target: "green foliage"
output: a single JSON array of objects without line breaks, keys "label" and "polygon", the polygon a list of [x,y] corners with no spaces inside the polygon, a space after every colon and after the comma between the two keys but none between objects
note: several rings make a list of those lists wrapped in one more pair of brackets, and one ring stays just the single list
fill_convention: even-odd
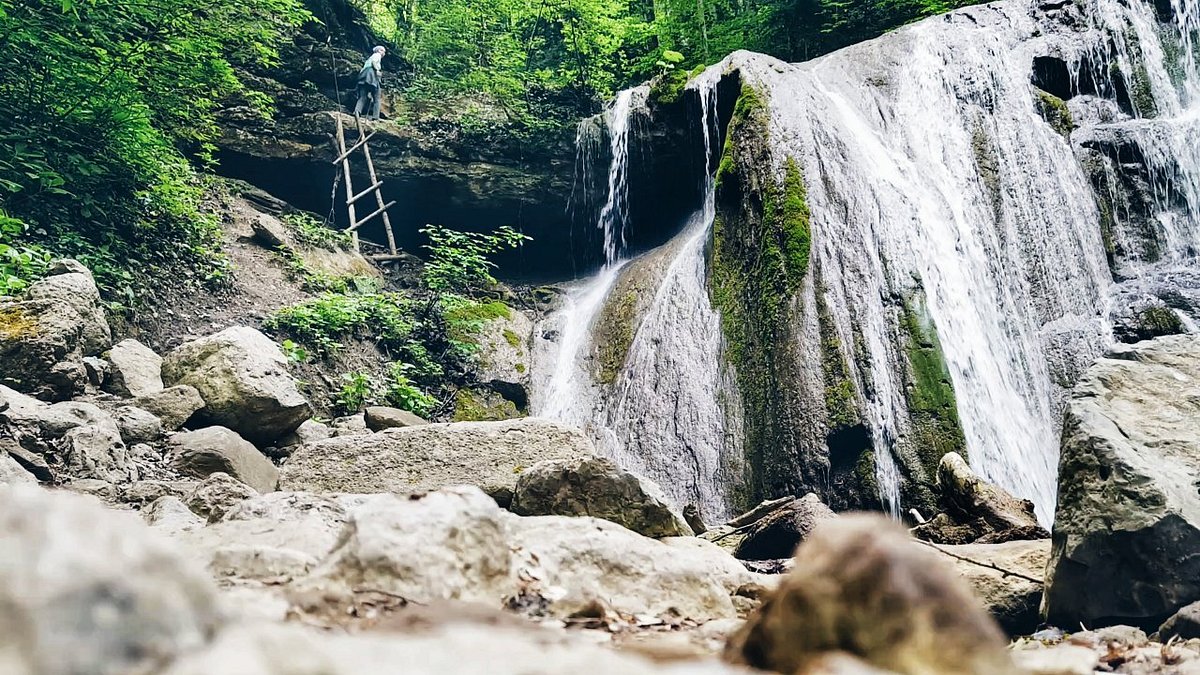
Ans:
[{"label": "green foliage", "polygon": [[289,339],[284,339],[281,344],[282,350],[289,361],[293,363],[306,363],[309,359],[309,354],[302,346]]},{"label": "green foliage", "polygon": [[25,224],[8,216],[0,210],[0,296],[13,295],[27,288],[30,282],[41,276],[51,259],[50,254],[40,247],[35,245],[19,245],[15,243],[26,230]]},{"label": "green foliage", "polygon": [[348,294],[329,292],[276,311],[265,323],[268,328],[283,332],[310,346],[320,355],[329,355],[340,350],[342,339],[358,334],[374,334],[385,348],[403,350],[416,326],[412,319],[413,303],[398,293]]},{"label": "green foliage", "polygon": [[335,402],[342,413],[349,414],[362,410],[373,398],[375,387],[372,377],[368,374],[360,372],[343,373],[342,379],[344,383],[335,398]]},{"label": "green foliage", "polygon": [[338,410],[344,414],[351,414],[357,412],[370,405],[387,405],[409,411],[422,416],[428,415],[439,403],[436,398],[426,393],[408,378],[414,366],[401,362],[394,362],[388,366],[385,376],[376,376],[362,372],[353,372],[342,374],[343,387],[334,395],[334,403]]},{"label": "green foliage", "polygon": [[496,266],[487,256],[506,249],[514,248],[530,238],[508,226],[503,226],[490,233],[461,232],[440,226],[431,225],[419,230],[428,237],[430,243],[425,246],[431,255],[424,268],[424,282],[429,289],[437,291],[468,292],[486,291],[495,286],[496,281],[489,271]]},{"label": "green foliage", "polygon": [[333,251],[351,250],[352,244],[352,238],[349,233],[328,227],[309,213],[298,211],[282,215],[281,220],[295,236],[298,242],[307,246]]},{"label": "green foliage", "polygon": [[239,90],[234,64],[270,63],[284,34],[308,16],[295,0],[166,0],[119,2],[108,0],[0,0],[0,188],[0,199],[9,215],[30,225],[18,239],[26,245],[34,240],[56,255],[72,255],[90,266],[107,295],[131,305],[161,268],[170,267],[181,281],[219,281],[224,276],[216,219],[198,209],[202,188],[179,147],[207,159],[216,130],[213,114],[218,100]]}]

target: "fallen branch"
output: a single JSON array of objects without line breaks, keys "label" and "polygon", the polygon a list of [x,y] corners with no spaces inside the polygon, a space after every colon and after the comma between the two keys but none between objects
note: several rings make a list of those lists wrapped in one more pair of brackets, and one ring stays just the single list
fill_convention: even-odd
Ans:
[{"label": "fallen branch", "polygon": [[796,498],[792,496],[786,496],[777,499],[764,501],[749,511],[726,522],[724,525],[735,528],[741,528],[752,524]]},{"label": "fallen branch", "polygon": [[953,553],[938,545],[931,542],[915,539],[919,543],[930,547],[958,560],[966,562],[997,571],[1007,575],[1012,576],[1032,582],[1040,585],[1044,585],[1044,580],[1034,578],[1024,574],[1003,568],[993,564],[984,562]]}]

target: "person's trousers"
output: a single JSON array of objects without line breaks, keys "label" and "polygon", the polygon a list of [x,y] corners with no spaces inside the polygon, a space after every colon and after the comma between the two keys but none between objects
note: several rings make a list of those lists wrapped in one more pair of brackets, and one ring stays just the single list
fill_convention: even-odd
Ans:
[{"label": "person's trousers", "polygon": [[354,111],[355,116],[365,114],[372,119],[379,119],[381,110],[381,103],[380,88],[369,85],[358,85],[358,99]]}]

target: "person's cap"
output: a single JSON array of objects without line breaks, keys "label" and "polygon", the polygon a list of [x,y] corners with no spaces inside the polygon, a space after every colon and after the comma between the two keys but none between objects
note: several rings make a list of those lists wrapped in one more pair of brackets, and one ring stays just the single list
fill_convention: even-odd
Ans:
[{"label": "person's cap", "polygon": [[374,47],[373,52],[386,52],[386,48],[383,46],[378,46]]}]

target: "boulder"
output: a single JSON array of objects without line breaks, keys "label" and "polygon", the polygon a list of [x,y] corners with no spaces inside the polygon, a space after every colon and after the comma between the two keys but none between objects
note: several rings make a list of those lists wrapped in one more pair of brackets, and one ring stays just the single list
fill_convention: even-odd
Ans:
[{"label": "boulder", "polygon": [[528,397],[527,390],[530,377],[530,349],[533,333],[533,322],[522,312],[510,309],[506,316],[497,317],[484,323],[477,336],[479,346],[477,372],[477,380],[490,386],[506,398],[517,403],[518,408],[524,408]]},{"label": "boulder", "polygon": [[113,346],[107,356],[110,367],[109,377],[105,381],[105,390],[119,396],[131,398],[154,394],[163,390],[162,371],[162,358],[152,350],[134,339],[126,339]]},{"label": "boulder", "polygon": [[1003,634],[947,563],[926,547],[915,545],[904,528],[880,515],[846,515],[821,523],[797,550],[794,570],[785,576],[775,593],[728,643],[726,655],[731,661],[782,673],[804,672],[817,660],[834,652],[846,652],[877,668],[927,675],[997,675],[1015,673]]},{"label": "boulder", "polygon": [[64,434],[61,450],[68,472],[73,478],[93,478],[113,483],[126,482],[130,479],[127,450],[116,423],[109,419],[96,423],[77,427]]},{"label": "boulder", "polygon": [[110,364],[105,360],[101,358],[92,356],[82,358],[88,380],[88,383],[94,388],[99,388],[103,386],[107,379],[110,371]]},{"label": "boulder", "polygon": [[973,590],[986,609],[1009,635],[1027,635],[1036,631],[1039,625],[1044,573],[1050,550],[1050,540],[1036,540],[1014,541],[996,544],[941,545],[933,547],[946,555],[946,559]]},{"label": "boulder", "polygon": [[503,505],[510,503],[519,474],[539,461],[589,456],[595,454],[591,442],[580,431],[557,422],[526,418],[508,421],[438,424],[392,429],[367,436],[339,437],[300,447],[281,468],[281,489],[297,491],[360,493],[428,491],[451,485],[469,484],[478,486]]},{"label": "boulder", "polygon": [[332,437],[333,433],[328,425],[312,420],[306,420],[293,432],[282,438],[279,442],[279,446],[284,448],[313,443]]},{"label": "boulder", "polygon": [[173,464],[182,474],[204,478],[218,472],[223,472],[261,492],[275,491],[279,476],[278,470],[260,451],[233,431],[224,427],[208,427],[195,431],[179,433],[170,438],[174,448]]},{"label": "boulder", "polygon": [[139,480],[132,483],[124,488],[121,495],[121,501],[135,505],[149,505],[164,496],[170,496],[182,498],[194,489],[196,482],[190,481]]},{"label": "boulder", "polygon": [[93,498],[23,486],[0,489],[0,604],[0,665],[6,673],[116,673],[151,672],[178,655],[203,647],[221,624],[214,588],[206,575],[134,515],[108,510]]},{"label": "boulder", "polygon": [[123,406],[114,411],[113,418],[118,427],[121,437],[126,444],[149,443],[159,440],[163,435],[162,421],[158,417],[147,411],[135,406]]},{"label": "boulder", "polygon": [[232,507],[260,493],[255,489],[223,472],[217,472],[208,476],[191,491],[183,496],[183,500],[189,509],[197,515],[211,522],[217,521]]},{"label": "boulder", "polygon": [[939,462],[937,476],[937,486],[951,516],[958,522],[982,520],[990,531],[983,534],[998,533],[1014,530],[1033,533],[1023,538],[1046,538],[1049,534],[1038,524],[1032,501],[1019,499],[999,487],[985,481],[972,471],[964,459],[958,453],[947,453]]},{"label": "boulder", "polygon": [[155,530],[165,535],[175,537],[186,531],[202,528],[205,524],[205,520],[191,511],[178,497],[171,495],[158,498],[141,512],[142,518]]},{"label": "boulder", "polygon": [[569,459],[540,461],[521,473],[516,483],[511,509],[514,513],[530,516],[556,515],[573,516],[591,516],[614,522],[640,534],[651,537],[691,536],[693,532],[682,516],[671,507],[661,489],[651,481],[619,467],[609,459],[593,456],[582,456]]},{"label": "boulder", "polygon": [[474,601],[495,605],[511,592],[511,557],[504,514],[494,501],[474,487],[445,488],[419,496],[378,495],[353,508],[335,550],[307,582],[324,587],[344,589],[371,588],[421,603],[442,599]]},{"label": "boulder", "polygon": [[358,413],[358,414],[340,417],[333,419],[329,426],[332,437],[338,437],[364,435],[372,433],[370,429],[366,426],[364,413]]},{"label": "boulder", "polygon": [[746,560],[775,560],[792,557],[798,545],[803,542],[818,524],[835,516],[832,510],[822,502],[816,494],[810,493],[801,498],[796,499],[773,511],[751,525],[734,551],[735,557]]},{"label": "boulder", "polygon": [[238,326],[184,344],[167,354],[163,363],[163,379],[171,385],[186,384],[196,387],[205,404],[200,413],[206,421],[232,429],[252,442],[266,445],[295,430],[312,415],[311,407],[287,371],[287,361],[277,344],[253,328]]},{"label": "boulder", "polygon": [[745,587],[764,583],[764,578],[750,572],[717,545],[692,537],[649,539],[609,521],[586,517],[543,516],[539,517],[508,516],[510,543],[514,550],[517,579],[535,579],[524,590],[546,598],[551,613],[562,618],[594,606],[598,602],[607,608],[624,614],[680,617],[700,622],[739,616],[735,596]]},{"label": "boulder", "polygon": [[1157,631],[1157,639],[1164,642],[1176,637],[1183,640],[1189,640],[1195,638],[1200,638],[1200,602],[1195,602],[1182,608],[1163,623]]},{"label": "boulder", "polygon": [[1047,569],[1044,614],[1054,624],[1066,626],[1124,622],[1152,629],[1181,608],[1200,599],[1200,499],[1196,487],[1200,469],[1200,430],[1195,423],[1200,385],[1200,335],[1176,335],[1130,345],[1118,345],[1090,368],[1072,392],[1065,418],[1059,469],[1059,489],[1051,558]]},{"label": "boulder", "polygon": [[111,343],[111,332],[105,319],[99,293],[90,272],[76,261],[61,261],[52,266],[51,275],[31,285],[22,298],[16,301],[0,301],[0,384],[50,400],[65,400],[83,392],[89,381],[83,359],[107,349]]},{"label": "boulder", "polygon": [[182,427],[195,413],[203,408],[205,403],[198,390],[190,385],[179,385],[166,388],[159,392],[138,397],[131,402],[136,407],[150,412],[159,418],[165,431],[175,431]]},{"label": "boulder", "polygon": [[83,426],[105,423],[110,424],[116,424],[111,416],[93,404],[74,401],[68,401],[35,408],[33,414],[33,420],[43,436],[49,439],[61,438],[73,429]]},{"label": "boulder", "polygon": [[413,413],[396,408],[380,406],[373,406],[365,409],[365,423],[367,428],[375,432],[381,431],[385,429],[427,425],[428,421]]}]

